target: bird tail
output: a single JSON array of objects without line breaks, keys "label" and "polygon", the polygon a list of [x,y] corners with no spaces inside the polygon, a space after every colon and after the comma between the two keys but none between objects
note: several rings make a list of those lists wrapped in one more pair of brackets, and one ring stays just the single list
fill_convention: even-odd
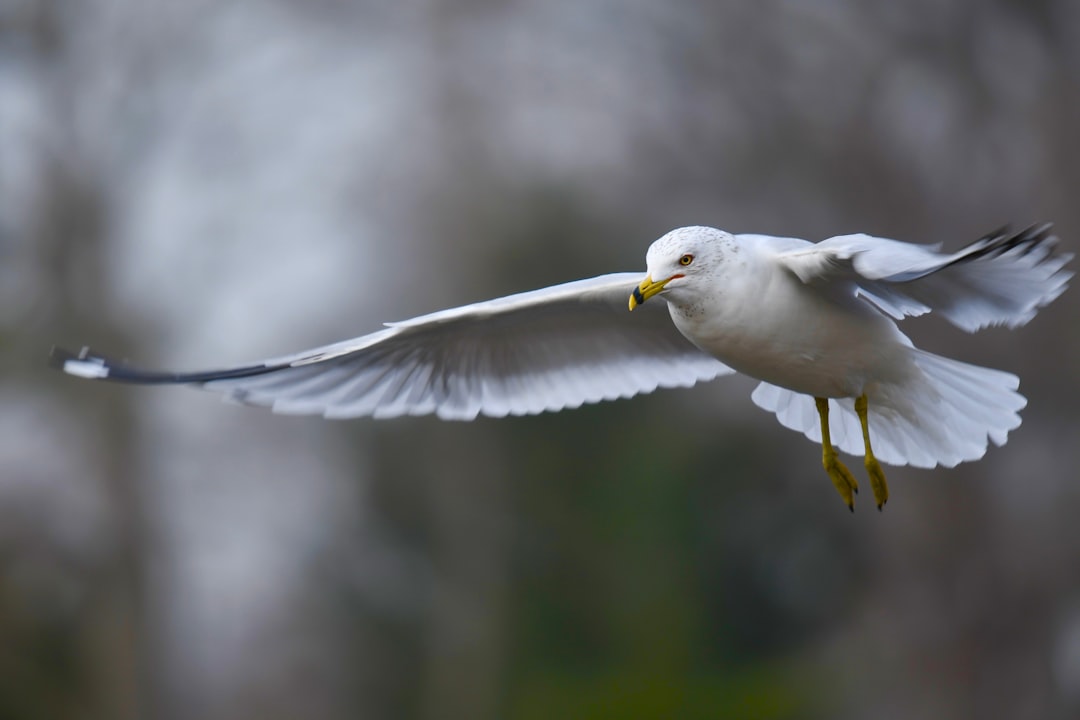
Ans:
[{"label": "bird tail", "polygon": [[[930,468],[939,465],[949,467],[983,457],[991,441],[999,447],[1005,443],[1009,432],[1021,424],[1019,412],[1028,402],[1017,390],[1020,380],[1013,374],[956,361],[912,348],[916,374],[901,385],[882,384],[869,392],[868,421],[874,454],[883,463]],[[775,413],[782,426],[801,432],[816,443],[821,441],[820,425],[813,397],[761,382],[751,397],[759,407]],[[830,399],[830,434],[834,446],[857,457],[864,454],[861,427],[852,398]]]}]

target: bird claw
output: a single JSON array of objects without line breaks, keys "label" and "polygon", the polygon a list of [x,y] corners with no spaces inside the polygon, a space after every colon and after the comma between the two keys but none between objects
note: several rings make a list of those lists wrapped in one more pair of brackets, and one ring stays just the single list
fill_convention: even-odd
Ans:
[{"label": "bird claw", "polygon": [[851,472],[833,453],[831,456],[824,459],[823,466],[840,495],[851,511],[854,512],[854,495],[858,493],[858,484]]},{"label": "bird claw", "polygon": [[865,460],[865,467],[871,484],[878,510],[881,511],[888,500],[889,496],[888,486],[884,472],[879,462],[872,455]]}]

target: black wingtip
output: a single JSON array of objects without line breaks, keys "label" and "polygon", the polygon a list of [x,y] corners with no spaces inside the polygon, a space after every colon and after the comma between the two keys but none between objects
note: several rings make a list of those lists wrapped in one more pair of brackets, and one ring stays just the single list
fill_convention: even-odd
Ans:
[{"label": "black wingtip", "polygon": [[988,254],[996,256],[1017,248],[1026,253],[1043,244],[1056,244],[1052,223],[1043,223],[1030,225],[1016,232],[1012,232],[1011,228],[1007,226],[985,236],[978,242],[985,244],[976,254]]},{"label": "black wingtip", "polygon": [[1045,249],[1049,257],[1059,239],[1053,234],[1053,223],[1031,224],[1020,231],[1015,232],[1007,225],[987,234],[960,251],[959,256],[947,265],[961,264],[985,258],[991,259],[1015,250],[1025,255],[1039,248]]},{"label": "black wingtip", "polygon": [[53,345],[48,360],[49,365],[67,374],[86,379],[105,380],[137,384],[200,384],[217,380],[231,379],[259,375],[281,368],[278,366],[269,366],[264,363],[227,369],[185,373],[162,372],[142,370],[92,354],[88,347],[84,347],[77,353]]}]

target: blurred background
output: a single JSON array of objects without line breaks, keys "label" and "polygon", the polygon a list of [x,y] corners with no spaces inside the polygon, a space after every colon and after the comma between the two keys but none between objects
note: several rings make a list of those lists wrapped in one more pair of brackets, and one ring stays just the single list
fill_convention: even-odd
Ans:
[{"label": "blurred background", "polygon": [[933,318],[905,322],[904,330],[931,351],[1018,373],[1030,403],[1007,445],[955,470],[891,469],[892,501],[880,515],[864,495],[851,516],[820,469],[820,450],[752,405],[745,378],[548,416],[457,424],[427,418],[344,422],[273,415],[182,388],[135,388],[78,382],[44,366],[51,344],[93,347],[144,366],[189,369],[225,366],[353,336],[422,312],[605,272],[641,270],[650,241],[687,223],[815,239],[856,231],[955,248],[1001,225],[1054,221],[1066,247],[1080,248],[1080,4],[1069,0],[917,0],[905,3],[653,0],[234,0],[0,0],[0,718],[917,718],[1072,718],[1080,716],[1080,291],[1072,289],[1023,329],[966,335]]}]

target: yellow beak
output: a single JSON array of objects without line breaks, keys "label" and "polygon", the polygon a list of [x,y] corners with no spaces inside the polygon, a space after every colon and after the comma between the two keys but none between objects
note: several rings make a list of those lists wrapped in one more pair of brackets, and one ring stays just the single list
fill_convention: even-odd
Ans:
[{"label": "yellow beak", "polygon": [[662,291],[666,284],[677,276],[659,281],[653,281],[649,274],[632,293],[629,299],[629,310],[632,311],[639,305]]}]

